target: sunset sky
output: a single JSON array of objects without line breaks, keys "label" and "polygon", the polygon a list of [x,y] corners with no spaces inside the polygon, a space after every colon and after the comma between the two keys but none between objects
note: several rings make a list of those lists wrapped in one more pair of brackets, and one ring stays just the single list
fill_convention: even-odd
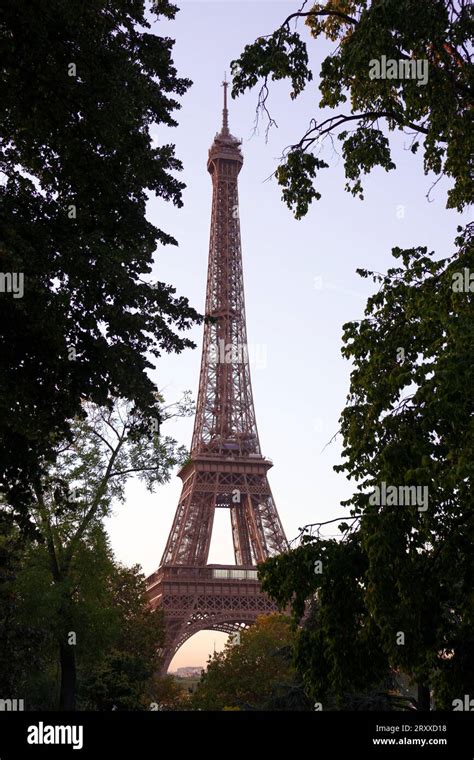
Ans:
[{"label": "sunset sky", "polygon": [[[268,476],[280,517],[290,540],[304,524],[331,519],[345,514],[339,502],[351,494],[353,486],[332,469],[340,460],[341,442],[339,436],[327,446],[338,430],[338,419],[348,392],[350,365],[340,356],[342,324],[362,317],[366,298],[376,287],[356,274],[356,267],[384,271],[392,265],[391,248],[425,245],[440,258],[452,254],[456,227],[462,215],[445,209],[447,181],[441,180],[426,199],[433,180],[423,174],[422,158],[408,152],[409,137],[391,136],[397,170],[389,173],[377,168],[364,182],[365,198],[363,202],[346,193],[343,164],[328,143],[320,154],[332,167],[322,172],[318,185],[323,198],[314,204],[305,220],[296,221],[281,200],[277,181],[269,179],[285,147],[299,139],[312,117],[320,117],[318,76],[297,101],[290,101],[288,81],[271,84],[269,108],[278,125],[265,140],[265,122],[254,132],[257,90],[230,102],[230,131],[243,140],[244,165],[240,177],[240,213],[248,331],[255,407],[263,453],[275,462]],[[204,310],[211,200],[211,180],[206,170],[207,152],[221,123],[223,76],[245,45],[274,30],[300,3],[269,0],[242,2],[182,0],[176,20],[153,22],[155,33],[176,39],[174,60],[180,75],[192,78],[194,85],[182,99],[178,129],[154,128],[157,144],[173,142],[184,167],[180,177],[186,184],[183,210],[151,198],[148,211],[151,222],[178,238],[179,248],[168,247],[157,250],[154,278],[173,285],[199,312]],[[180,495],[181,482],[174,474],[170,482],[150,495],[138,482],[129,483],[126,504],[117,506],[107,525],[117,558],[127,564],[140,564],[147,575],[158,567]],[[163,356],[154,378],[168,401],[176,400],[188,388],[196,399],[203,328],[192,331],[198,349],[176,356]],[[185,644],[174,659],[171,669],[184,665],[204,665],[210,651],[221,648],[227,635],[203,631]],[[233,563],[229,513],[223,509],[217,512],[209,562]],[[193,419],[171,423],[165,432],[189,447]],[[310,42],[312,69],[316,73],[332,45]],[[308,41],[309,34],[301,22],[298,27]],[[326,534],[336,532],[333,524]]]}]

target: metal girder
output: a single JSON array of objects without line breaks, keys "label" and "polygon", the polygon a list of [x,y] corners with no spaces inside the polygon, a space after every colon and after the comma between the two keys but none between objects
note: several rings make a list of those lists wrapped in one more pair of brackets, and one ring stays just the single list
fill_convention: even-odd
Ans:
[{"label": "metal girder", "polygon": [[[228,83],[224,83],[223,127],[210,148],[207,166],[212,178],[213,194],[205,314],[208,319],[205,323],[198,396],[190,459],[179,474],[183,482],[181,496],[159,569],[148,580],[151,605],[163,607],[167,628],[167,639],[163,662],[165,669],[181,644],[197,631],[205,629],[232,631],[237,627],[253,623],[258,615],[275,610],[274,606],[262,592],[256,578],[229,578],[227,582],[219,581],[212,573],[216,568],[207,565],[215,508],[226,508],[230,511],[236,568],[255,569],[258,563],[287,550],[288,545],[267,478],[272,463],[262,455],[258,436],[251,384],[246,325],[238,197],[238,176],[243,163],[240,142],[230,134],[228,127],[227,98]],[[230,570],[231,566],[220,566],[221,571]]]}]

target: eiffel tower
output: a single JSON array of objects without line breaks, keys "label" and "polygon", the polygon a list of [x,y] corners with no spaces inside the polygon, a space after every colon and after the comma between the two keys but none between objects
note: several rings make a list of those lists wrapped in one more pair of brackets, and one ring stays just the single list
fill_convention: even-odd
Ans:
[{"label": "eiffel tower", "polygon": [[[212,178],[213,192],[205,315],[210,318],[205,324],[197,406],[190,457],[178,474],[183,482],[182,493],[159,569],[148,578],[148,593],[152,608],[161,607],[165,614],[166,638],[161,671],[166,673],[173,656],[184,642],[199,630],[217,630],[228,633],[237,632],[253,623],[259,615],[275,611],[275,606],[261,590],[257,577],[257,565],[269,557],[284,552],[288,546],[266,475],[273,463],[262,455],[258,435],[252,394],[247,342],[238,199],[238,176],[243,164],[241,142],[229,133],[227,98],[228,82],[224,81],[223,125],[209,151],[207,167]],[[207,565],[215,508],[224,508],[230,511],[235,565]]]}]

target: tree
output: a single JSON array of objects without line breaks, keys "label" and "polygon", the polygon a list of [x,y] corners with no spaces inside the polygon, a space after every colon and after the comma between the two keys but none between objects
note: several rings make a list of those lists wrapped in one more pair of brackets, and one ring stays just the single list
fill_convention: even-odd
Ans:
[{"label": "tree", "polygon": [[152,611],[148,605],[145,579],[138,567],[128,568],[117,566],[111,577],[111,586],[113,621],[115,625],[114,637],[106,651],[100,657],[92,646],[89,658],[82,657],[78,671],[79,682],[78,701],[80,709],[95,710],[145,710],[150,708],[149,693],[153,686],[160,659],[159,652],[164,643],[164,623],[161,611]]},{"label": "tree", "polygon": [[[0,11],[0,37],[3,53],[0,99],[2,114],[0,132],[0,210],[3,231],[0,240],[0,351],[1,373],[0,406],[0,485],[12,503],[28,506],[33,482],[53,458],[56,445],[70,434],[71,420],[83,413],[83,399],[104,407],[118,397],[130,399],[145,413],[153,414],[155,387],[148,374],[154,357],[195,345],[179,333],[198,321],[198,315],[171,286],[150,280],[155,247],[177,243],[173,236],[148,222],[145,211],[149,193],[181,207],[184,184],[174,176],[182,168],[171,144],[157,145],[149,132],[153,125],[175,126],[174,112],[191,81],[178,77],[172,58],[173,40],[150,33],[143,0],[92,0],[86,3],[72,3],[67,0],[5,0]],[[173,19],[177,9],[165,0],[158,0],[150,10],[159,18]]]},{"label": "tree", "polygon": [[[29,607],[28,613],[24,614],[24,595],[21,597],[18,579],[25,565],[29,544],[21,534],[11,517],[6,513],[0,510],[0,690],[3,698],[25,698],[25,686],[31,673],[46,673],[49,653],[51,646],[51,638],[42,623],[44,619],[31,615],[33,608]],[[31,598],[38,602],[38,584],[34,582]],[[49,598],[46,593],[45,599]]]},{"label": "tree", "polygon": [[[447,207],[462,210],[474,196],[472,162],[474,139],[471,116],[473,97],[473,70],[471,64],[470,42],[474,31],[473,6],[464,0],[330,0],[314,4],[307,12],[301,8],[288,16],[277,30],[246,46],[240,57],[232,62],[233,98],[263,81],[258,97],[257,116],[262,112],[269,118],[269,127],[276,123],[268,110],[269,80],[289,79],[292,85],[291,98],[296,98],[313,79],[306,43],[291,25],[303,18],[314,40],[323,37],[337,44],[323,61],[319,73],[320,109],[338,110],[336,114],[319,113],[311,118],[308,130],[285,152],[284,159],[275,173],[282,190],[282,197],[298,219],[305,215],[311,202],[322,197],[314,185],[318,172],[329,165],[319,157],[322,142],[340,140],[347,182],[346,190],[363,199],[362,176],[378,165],[389,171],[396,168],[393,162],[387,132],[402,131],[412,136],[411,150],[414,154],[422,144],[425,171],[450,177],[454,182],[448,193]],[[347,111],[338,111],[346,102]]]},{"label": "tree", "polygon": [[154,711],[158,710],[163,711],[175,711],[189,709],[189,695],[185,690],[185,683],[179,683],[173,675],[169,674],[164,676],[160,676],[155,673],[149,690],[148,699],[149,709]]},{"label": "tree", "polygon": [[[3,603],[6,593],[10,601],[5,629],[1,619],[0,630],[1,637],[0,678],[3,694],[22,697],[27,710],[51,710],[57,708],[58,678],[58,643],[67,632],[66,641],[77,665],[77,702],[79,709],[94,710],[126,709],[139,710],[148,709],[148,696],[159,661],[159,651],[164,639],[163,616],[150,610],[147,602],[145,578],[136,567],[127,569],[115,561],[103,526],[99,524],[90,529],[79,545],[69,573],[70,593],[66,616],[63,586],[51,582],[50,560],[45,544],[28,541],[16,565],[16,573],[0,584]],[[2,616],[6,608],[1,604]],[[13,533],[19,530],[13,525]]]},{"label": "tree", "polygon": [[[334,683],[356,687],[364,662],[371,667],[378,661],[377,650],[391,668],[408,674],[418,686],[418,708],[429,709],[431,689],[437,708],[452,708],[453,701],[474,690],[473,630],[474,536],[474,503],[472,493],[474,459],[473,398],[474,364],[470,353],[474,335],[474,283],[469,279],[474,268],[473,225],[469,225],[457,240],[458,251],[451,257],[437,261],[423,248],[392,251],[399,264],[383,275],[360,271],[363,277],[372,276],[380,290],[368,300],[364,319],[344,325],[344,355],[353,362],[348,403],[341,416],[344,462],[336,468],[358,483],[355,495],[345,504],[351,508],[350,521],[341,524],[344,535],[341,545],[320,541],[306,544],[293,556],[271,559],[262,567],[263,588],[283,606],[296,595],[293,605],[297,618],[301,620],[305,601],[317,592],[322,626],[315,635],[335,664]],[[305,650],[298,661],[306,682],[316,689],[324,686],[324,674],[316,663],[323,659]],[[347,642],[350,620],[339,633],[334,622],[344,613],[356,624]],[[323,574],[317,575],[312,570],[315,562],[322,561]],[[341,576],[347,579],[347,593],[342,597]],[[344,669],[343,653],[353,650]]]},{"label": "tree", "polygon": [[[343,354],[354,361],[349,402],[341,417],[345,464],[337,467],[359,482],[357,494],[348,502],[361,517],[361,537],[369,560],[368,581],[368,605],[383,633],[390,659],[415,677],[418,683],[442,688],[453,699],[461,682],[466,689],[474,687],[472,662],[457,684],[453,676],[462,660],[466,667],[465,650],[471,651],[473,612],[471,588],[474,579],[473,424],[474,407],[470,391],[474,377],[471,348],[473,337],[474,298],[470,287],[458,289],[459,276],[474,269],[473,228],[470,224],[457,240],[458,251],[451,257],[437,262],[422,248],[392,252],[402,265],[390,270],[385,277],[373,275],[381,290],[368,301],[365,320],[345,325]],[[384,483],[405,489],[393,500],[369,497]],[[406,488],[416,488],[416,500],[407,505]],[[405,632],[405,645],[397,644],[396,631]],[[363,419],[363,432],[354,432]]]},{"label": "tree", "polygon": [[348,709],[392,709],[404,705],[383,644],[381,633],[369,611],[366,600],[366,576],[368,563],[358,533],[347,534],[344,541],[320,538],[304,530],[299,547],[283,555],[270,559],[259,568],[262,587],[282,608],[291,607],[294,630],[294,663],[305,690],[317,710]]},{"label": "tree", "polygon": [[286,616],[274,614],[260,617],[250,629],[241,632],[239,644],[228,642],[223,652],[216,653],[209,659],[207,669],[204,673],[191,700],[194,709],[211,710],[220,710],[234,708],[246,710],[296,710],[309,709],[309,704],[296,677],[291,660],[293,637],[290,621]]},{"label": "tree", "polygon": [[[75,708],[76,672],[75,649],[70,645],[69,634],[74,629],[75,595],[82,582],[77,581],[77,565],[90,537],[101,525],[102,519],[107,515],[114,500],[123,501],[125,485],[132,475],[144,481],[149,490],[169,479],[172,467],[183,461],[186,455],[184,447],[178,447],[172,438],[160,436],[157,418],[147,419],[128,402],[120,402],[111,411],[89,404],[84,405],[85,418],[74,421],[72,441],[66,441],[57,451],[56,462],[43,477],[37,479],[34,484],[34,500],[29,508],[37,536],[44,542],[49,562],[49,577],[57,591],[58,616],[59,624],[56,633],[61,669],[60,709],[71,709]],[[161,420],[192,413],[189,395],[185,394],[180,403],[166,407],[161,405],[158,416]]]}]

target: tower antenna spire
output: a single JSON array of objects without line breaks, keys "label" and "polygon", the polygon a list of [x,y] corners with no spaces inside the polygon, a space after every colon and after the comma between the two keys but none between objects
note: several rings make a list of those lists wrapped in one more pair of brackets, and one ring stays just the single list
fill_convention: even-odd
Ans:
[{"label": "tower antenna spire", "polygon": [[225,73],[224,80],[222,84],[224,91],[224,102],[223,113],[222,134],[229,134],[228,117],[227,93],[227,91],[229,86],[229,82],[227,80],[226,71]]}]

